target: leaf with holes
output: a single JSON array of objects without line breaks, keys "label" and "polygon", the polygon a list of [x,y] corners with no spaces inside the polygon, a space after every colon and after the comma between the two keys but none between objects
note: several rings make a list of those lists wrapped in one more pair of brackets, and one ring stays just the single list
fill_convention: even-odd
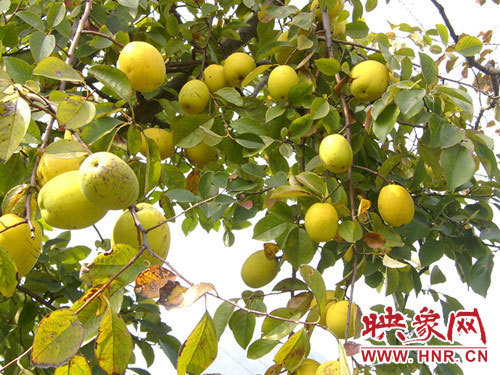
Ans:
[{"label": "leaf with holes", "polygon": [[80,73],[58,58],[53,56],[46,57],[46,58],[39,62],[33,71],[33,74],[38,75],[57,80],[62,81],[67,81],[84,82],[84,80]]}]

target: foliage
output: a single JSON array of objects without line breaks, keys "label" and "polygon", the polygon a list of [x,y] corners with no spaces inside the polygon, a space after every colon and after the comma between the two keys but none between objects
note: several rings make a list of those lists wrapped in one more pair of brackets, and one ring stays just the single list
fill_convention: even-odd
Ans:
[{"label": "foliage", "polygon": [[[436,0],[430,0],[445,20],[428,31],[406,24],[393,25],[393,34],[372,33],[364,21],[378,1],[350,0],[334,22],[346,21],[345,29],[332,40],[326,11],[320,20],[307,3],[301,7],[273,0],[215,1],[192,0],[44,1],[2,0],[0,22],[0,186],[1,212],[41,219],[35,203],[39,186],[35,173],[41,154],[54,142],[69,135],[89,152],[110,151],[125,160],[140,180],[140,202],[158,203],[165,216],[188,235],[197,227],[222,232],[225,246],[231,246],[238,230],[252,230],[254,239],[265,241],[266,254],[293,265],[293,276],[275,283],[274,290],[291,296],[288,304],[268,312],[262,291],[246,291],[233,300],[208,284],[188,285],[189,274],[178,275],[173,264],[142,272],[134,293],[126,288],[145,267],[134,262],[147,247],[116,246],[111,251],[109,239],[96,239],[98,254],[83,245],[69,246],[71,231],[54,233],[44,222],[44,249],[34,269],[17,282],[9,254],[1,247],[0,351],[7,375],[28,367],[40,374],[57,373],[118,374],[132,367],[139,350],[150,365],[156,358],[151,346],[160,348],[181,373],[201,374],[217,356],[217,342],[227,325],[250,359],[257,359],[277,348],[269,373],[296,369],[310,350],[309,339],[328,301],[325,285],[335,285],[335,298],[358,298],[348,292],[356,281],[393,297],[396,309],[412,315],[407,295],[424,293],[420,278],[431,271],[431,283],[443,282],[451,272],[457,272],[463,283],[482,296],[487,296],[500,230],[492,221],[494,209],[499,207],[499,172],[491,134],[498,123],[500,69],[490,56],[491,30],[475,35],[458,35]],[[257,68],[245,77],[242,88],[223,88],[212,94],[203,114],[185,115],[178,102],[178,92],[189,79],[202,77],[204,66],[221,62],[234,51],[247,51],[257,62]],[[144,94],[134,91],[126,75],[115,67],[121,48],[133,39],[152,43],[166,59],[167,79],[160,89]],[[391,85],[375,103],[359,103],[349,92],[349,74],[353,66],[368,58],[383,62],[391,71]],[[160,305],[175,309],[194,303],[203,295],[224,300],[215,313],[206,312],[183,345],[170,334],[171,328],[160,320]],[[415,202],[415,217],[409,224],[396,228],[384,224],[375,207],[379,190],[389,182],[405,186]],[[336,238],[323,245],[311,241],[302,223],[308,207],[317,202],[331,202],[342,220]],[[265,81],[275,63],[275,53],[284,47],[293,49],[288,63],[299,73],[300,82],[289,90],[287,102],[272,102]],[[319,143],[327,134],[343,133],[353,148],[354,163],[347,173],[333,174],[325,169],[318,156]],[[142,130],[153,125],[174,131],[175,155],[162,162],[155,142],[148,142],[146,155],[140,154]],[[182,151],[202,142],[217,149],[220,158],[203,166],[192,164]],[[340,262],[343,268],[342,280],[323,280],[322,272]],[[462,305],[450,295],[441,300],[444,312],[459,309]],[[464,79],[475,75],[472,84],[460,83],[445,76],[459,68]],[[440,270],[436,264],[444,256],[454,261],[457,270]],[[348,356],[339,340],[342,374],[347,373]],[[52,152],[62,158],[76,150],[62,146]],[[332,9],[336,0],[319,0],[320,7]],[[390,371],[411,372],[410,365],[399,364]],[[90,253],[95,261],[87,268],[79,268]],[[389,365],[372,368],[378,374],[386,373]],[[277,40],[283,30],[288,30],[288,41]],[[311,264],[314,254],[321,254],[318,265]],[[263,334],[251,342],[259,326]]]}]

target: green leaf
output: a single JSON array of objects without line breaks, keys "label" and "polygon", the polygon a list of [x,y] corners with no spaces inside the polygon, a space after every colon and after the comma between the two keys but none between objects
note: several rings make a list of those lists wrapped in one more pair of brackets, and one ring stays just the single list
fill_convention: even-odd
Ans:
[{"label": "green leaf", "polygon": [[205,313],[201,320],[181,347],[179,352],[177,368],[177,375],[183,375],[187,373],[198,375],[207,369],[217,356],[218,347],[217,346],[217,338],[213,321],[207,311]]},{"label": "green leaf", "polygon": [[55,370],[54,375],[91,375],[92,371],[85,357],[81,355],[75,355],[69,362],[64,365],[59,367]]},{"label": "green leaf", "polygon": [[18,17],[26,23],[33,27],[37,29],[42,30],[44,29],[44,24],[42,20],[38,15],[33,12],[29,11],[20,11],[14,14],[18,16]]},{"label": "green leaf", "polygon": [[179,147],[186,148],[194,147],[200,143],[202,139],[200,135],[196,131],[199,127],[211,119],[206,115],[187,115],[182,117],[177,121],[173,122],[172,126],[174,137],[174,144]]},{"label": "green leaf", "polygon": [[4,57],[3,60],[8,73],[13,80],[17,83],[24,83],[28,80],[32,78],[33,67],[24,61],[18,58],[12,57]]},{"label": "green leaf", "polygon": [[14,294],[18,282],[16,276],[17,270],[14,261],[10,255],[4,247],[0,245],[0,293],[6,297],[10,297]]},{"label": "green leaf", "polygon": [[[284,337],[294,330],[297,324],[293,322],[275,319],[276,318],[266,317],[262,324],[262,339],[271,340],[278,340]],[[273,311],[269,314],[273,316],[294,320],[298,320],[302,316],[301,312],[295,309],[289,308],[279,308]]]},{"label": "green leaf", "polygon": [[[138,250],[129,245],[121,244],[117,244],[108,252],[99,254],[88,267],[89,271],[80,278],[85,281],[91,282],[93,284],[105,283],[132,259],[136,255]],[[123,285],[127,285],[134,280],[135,280],[136,276],[146,268],[142,262],[138,260],[120,274],[116,280]]]},{"label": "green leaf", "polygon": [[284,185],[286,186],[281,186],[275,189],[271,195],[271,198],[293,198],[303,196],[311,196],[312,194],[308,191],[305,189],[301,187],[296,185],[292,186]]},{"label": "green leaf", "polygon": [[57,80],[62,81],[69,81],[84,82],[83,78],[78,72],[61,60],[59,58],[51,56],[46,58],[39,62],[33,71],[33,74],[38,75]]},{"label": "green leaf", "polygon": [[71,129],[77,129],[90,123],[94,119],[96,112],[95,104],[80,96],[69,96],[59,103],[56,114],[59,124]]},{"label": "green leaf", "polygon": [[308,133],[311,128],[313,124],[312,114],[307,114],[305,115],[300,117],[292,121],[292,122],[289,127],[289,133],[290,137],[298,137],[296,138],[302,137]]},{"label": "green leaf", "polygon": [[171,190],[166,193],[167,197],[178,202],[185,203],[192,203],[197,202],[201,199],[200,198],[194,195],[191,191],[187,190],[179,189],[173,189],[175,190]]},{"label": "green leaf", "polygon": [[428,266],[437,261],[442,257],[444,250],[443,245],[439,242],[435,240],[427,239],[425,243],[420,247],[419,253],[419,257],[422,267]]},{"label": "green leaf", "polygon": [[442,24],[437,24],[436,27],[437,30],[441,39],[442,43],[446,46],[448,45],[449,35],[449,34],[448,30],[446,26]]},{"label": "green leaf", "polygon": [[266,112],[265,118],[265,122],[268,122],[282,115],[286,110],[286,106],[279,104],[269,108]]},{"label": "green leaf", "polygon": [[245,87],[247,86],[256,78],[261,74],[265,72],[265,71],[273,65],[269,64],[265,64],[257,67],[248,74],[243,80],[241,84],[241,87]]},{"label": "green leaf", "polygon": [[162,172],[161,176],[162,180],[165,184],[170,190],[179,189],[185,189],[186,185],[186,180],[182,172],[179,168],[174,165],[166,164],[162,164]]},{"label": "green leaf", "polygon": [[115,312],[110,308],[108,308],[103,318],[99,327],[99,332],[96,338],[95,349],[95,355],[100,367],[109,375],[120,374],[124,373],[132,357],[134,344],[131,336],[126,327],[125,321]]},{"label": "green leaf", "polygon": [[419,53],[420,59],[420,63],[425,82],[430,85],[431,85],[437,82],[438,67],[434,61],[431,57],[424,53]]},{"label": "green leaf", "polygon": [[60,2],[56,3],[52,3],[54,4],[49,8],[49,10],[47,14],[47,22],[48,26],[53,27],[55,27],[59,25],[64,19],[66,12],[66,7],[64,3],[65,2]]},{"label": "green leaf", "polygon": [[305,30],[309,30],[311,27],[315,16],[314,12],[302,12],[293,17],[293,18],[290,24],[298,27]]},{"label": "green leaf", "polygon": [[368,13],[369,12],[373,10],[377,7],[378,3],[378,0],[367,0],[365,5],[365,9]]},{"label": "green leaf", "polygon": [[319,196],[323,197],[327,195],[327,188],[326,184],[322,178],[316,174],[312,172],[303,172],[300,174],[295,176],[295,179],[303,185]]},{"label": "green leaf", "polygon": [[357,20],[353,22],[346,25],[346,34],[352,38],[355,39],[361,39],[367,36],[368,35],[369,29],[365,22],[364,22],[360,20]]},{"label": "green leaf", "polygon": [[296,269],[301,265],[309,263],[312,259],[315,253],[315,248],[313,243],[306,231],[302,228],[295,227],[289,234],[284,245],[283,251],[285,255],[288,262]]},{"label": "green leaf", "polygon": [[354,243],[361,239],[363,234],[363,231],[360,225],[357,221],[346,220],[342,222],[339,226],[338,230],[338,234],[345,240],[350,243]]},{"label": "green leaf", "polygon": [[254,331],[256,322],[255,315],[248,312],[240,309],[233,313],[229,321],[229,326],[238,344],[244,349],[248,346],[253,336]]},{"label": "green leaf", "polygon": [[388,134],[391,132],[395,125],[400,111],[398,107],[395,103],[391,103],[380,113],[378,115],[373,124],[373,132],[380,141],[384,142]]},{"label": "green leaf", "polygon": [[242,135],[241,135],[234,139],[236,142],[245,148],[250,149],[258,149],[264,146],[264,143],[262,139],[258,135],[250,133],[246,133]]},{"label": "green leaf", "polygon": [[235,308],[235,306],[224,301],[217,309],[214,315],[213,320],[217,337],[218,341],[219,340],[224,331]]},{"label": "green leaf", "polygon": [[74,312],[68,309],[58,309],[42,319],[39,325],[34,338],[31,359],[32,363],[38,368],[57,367],[62,365],[71,359],[78,351],[83,341],[84,333],[84,328]]},{"label": "green leaf", "polygon": [[29,42],[31,52],[35,61],[38,62],[49,56],[53,51],[56,45],[56,41],[54,35],[47,35],[44,33],[39,31],[35,31],[30,37],[30,44]]},{"label": "green leaf", "polygon": [[481,51],[483,45],[481,41],[476,37],[467,35],[461,38],[458,42],[455,47],[456,52],[461,54],[466,57],[473,56]]},{"label": "green leaf", "polygon": [[239,134],[243,134],[248,133],[255,134],[259,136],[262,136],[266,134],[265,128],[262,123],[256,120],[245,118],[241,118],[235,121],[230,124],[231,128],[235,130]]},{"label": "green leaf", "polygon": [[316,66],[321,72],[322,73],[328,76],[333,76],[338,73],[339,73],[340,69],[340,64],[338,60],[330,58],[319,58],[321,59],[316,59],[314,62]]},{"label": "green leaf", "polygon": [[220,97],[228,102],[237,106],[242,106],[243,104],[243,100],[240,94],[234,88],[230,87],[225,87],[216,91],[214,94]]},{"label": "green leaf", "polygon": [[407,90],[399,91],[396,95],[394,100],[402,114],[405,115],[409,113],[412,109],[420,103],[423,104],[422,100],[426,94],[426,90],[422,89],[411,89]]},{"label": "green leaf", "polygon": [[493,269],[494,261],[494,257],[492,253],[487,253],[480,257],[472,267],[470,273],[468,282],[472,289],[481,296],[486,297],[488,289],[491,283],[491,274]]},{"label": "green leaf", "polygon": [[311,107],[312,119],[315,120],[321,119],[328,115],[330,111],[330,106],[327,100],[328,99],[318,97],[313,100]]},{"label": "green leaf", "polygon": [[392,294],[397,291],[399,284],[400,279],[399,275],[399,271],[396,269],[387,268],[386,275],[386,294],[384,295],[388,296]]},{"label": "green leaf", "polygon": [[473,101],[470,95],[466,91],[459,89],[441,85],[436,88],[441,93],[446,94],[452,102],[456,104],[459,110],[462,110],[471,116],[473,115]]},{"label": "green leaf", "polygon": [[314,268],[308,265],[300,265],[300,272],[302,277],[305,281],[309,288],[311,290],[318,305],[319,306],[320,314],[322,313],[327,303],[327,299],[326,288],[325,283],[320,273]]},{"label": "green leaf", "polygon": [[265,217],[258,221],[254,227],[253,234],[253,239],[263,241],[269,241],[273,240],[281,235],[287,228],[288,224],[273,214],[269,214],[265,216]]},{"label": "green leaf", "polygon": [[247,352],[247,358],[252,359],[258,359],[269,353],[269,352],[281,342],[277,340],[272,340],[258,339],[249,346]]},{"label": "green leaf", "polygon": [[469,181],[475,173],[475,164],[471,150],[459,144],[458,144],[442,151],[440,158],[441,165],[444,170],[445,176],[449,189],[452,190]]},{"label": "green leaf", "polygon": [[432,285],[433,285],[446,282],[446,278],[445,276],[437,265],[432,268],[430,279]]},{"label": "green leaf", "polygon": [[11,5],[11,1],[9,0],[0,0],[0,12],[2,12],[2,13],[9,9],[10,5]]},{"label": "green leaf", "polygon": [[296,106],[300,106],[304,99],[308,97],[312,94],[313,88],[312,84],[305,82],[301,82],[291,87],[288,93],[288,102],[292,105]]},{"label": "green leaf", "polygon": [[126,7],[134,9],[137,9],[139,4],[139,0],[118,0],[118,3]]},{"label": "green leaf", "polygon": [[119,97],[125,100],[129,103],[133,101],[134,95],[134,91],[130,82],[126,75],[120,70],[114,67],[105,65],[97,65],[89,68],[89,73],[106,86],[113,90]]},{"label": "green leaf", "polygon": [[299,366],[309,351],[310,347],[309,341],[307,333],[305,329],[302,329],[297,332],[293,334],[275,355],[274,360],[277,363],[281,363],[285,369],[291,372],[295,371]]},{"label": "green leaf", "polygon": [[18,97],[6,102],[0,103],[0,159],[7,161],[20,144],[22,141],[28,129],[31,118],[31,111],[27,102],[23,99]]}]

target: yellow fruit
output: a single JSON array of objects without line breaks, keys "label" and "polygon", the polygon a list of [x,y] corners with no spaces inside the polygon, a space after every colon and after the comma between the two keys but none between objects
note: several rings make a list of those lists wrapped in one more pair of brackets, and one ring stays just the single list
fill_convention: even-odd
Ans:
[{"label": "yellow fruit", "polygon": [[294,69],[287,65],[281,65],[273,69],[269,77],[268,84],[269,92],[272,97],[276,100],[281,101],[286,101],[288,98],[288,93],[289,89],[299,83],[299,79],[297,74]]},{"label": "yellow fruit", "polygon": [[323,139],[319,147],[319,156],[325,168],[334,173],[342,173],[347,171],[353,163],[353,152],[350,144],[341,134],[331,134]]},{"label": "yellow fruit", "polygon": [[31,238],[31,232],[28,223],[18,225],[2,232],[1,231],[18,223],[24,221],[24,219],[14,214],[6,214],[0,217],[0,244],[11,256],[16,266],[19,278],[25,275],[33,268],[37,261],[41,252],[42,244],[42,232],[39,223],[31,219],[31,222],[35,230],[34,239]]},{"label": "yellow fruit", "polygon": [[[111,239],[111,244],[127,244],[138,249],[139,245],[137,234],[137,230],[131,213],[127,210],[120,216],[114,226]],[[150,247],[156,254],[165,259],[168,253],[170,244],[170,231],[167,223],[166,223],[148,232],[146,237]],[[137,206],[137,217],[146,230],[166,220],[164,216],[161,212],[151,205],[146,203],[139,203]],[[143,260],[147,260],[151,264],[161,264],[160,260],[154,257],[146,251],[141,257]]]},{"label": "yellow fruit", "polygon": [[140,41],[135,41],[127,44],[120,53],[118,60],[118,68],[126,74],[134,89],[141,92],[150,92],[159,88],[164,82],[166,74],[165,63],[160,53],[155,47],[148,43]]},{"label": "yellow fruit", "polygon": [[156,128],[148,128],[144,130],[144,135],[142,138],[142,141],[140,151],[143,155],[147,155],[147,148],[146,141],[144,136],[151,139],[157,144],[159,151],[161,160],[163,160],[173,155],[175,150],[174,151],[173,133],[164,129]]},{"label": "yellow fruit", "polygon": [[317,369],[314,375],[340,375],[340,362],[338,361],[327,361],[320,365]]},{"label": "yellow fruit", "polygon": [[49,146],[67,145],[69,149],[68,152],[52,153],[45,152],[40,159],[37,169],[37,177],[40,184],[42,186],[54,177],[65,172],[78,169],[85,158],[88,156],[82,146],[71,140],[59,140]]},{"label": "yellow fruit", "polygon": [[380,98],[387,88],[389,83],[389,71],[385,65],[375,60],[366,60],[353,67],[351,74],[352,81],[350,85],[350,89],[353,96],[361,102],[370,102]]},{"label": "yellow fruit", "polygon": [[378,198],[378,206],[379,212],[384,221],[390,225],[396,227],[398,227],[411,222],[414,216],[414,203],[412,197],[406,189],[399,185],[391,184],[383,187],[380,192]]},{"label": "yellow fruit", "polygon": [[320,363],[312,359],[306,358],[308,359],[304,359],[300,366],[298,367],[294,373],[294,375],[315,375],[315,373],[317,369],[320,365]]},{"label": "yellow fruit", "polygon": [[[333,8],[328,11],[329,16],[330,20],[335,19],[340,13],[343,9],[345,0],[337,0]],[[322,13],[320,9],[319,8],[319,1],[317,0],[313,0],[310,6],[310,11],[314,11],[316,8],[316,18],[321,21],[322,19]]]},{"label": "yellow fruit", "polygon": [[338,227],[338,222],[339,218],[336,210],[333,205],[326,203],[316,203],[311,205],[307,211],[305,217],[305,227],[310,239],[316,242],[327,242],[333,239],[337,233]]},{"label": "yellow fruit", "polygon": [[[345,337],[345,333],[347,322],[348,309],[349,301],[344,300],[333,303],[328,309],[326,316],[326,324],[327,328],[339,338],[342,339]],[[358,313],[358,306],[354,303],[352,303],[351,310],[349,329],[347,338],[353,337],[355,330],[355,326],[356,316]]]},{"label": "yellow fruit", "polygon": [[[329,308],[334,303],[336,303],[335,295],[335,291],[331,290],[327,290],[327,303],[321,315],[319,322],[320,324],[325,326],[326,324],[326,315]],[[315,297],[311,302],[311,304],[310,309],[314,308],[317,304]]]},{"label": "yellow fruit", "polygon": [[191,114],[197,114],[203,111],[208,103],[210,99],[210,93],[208,88],[206,84],[199,80],[191,80],[184,85],[181,89],[179,93],[179,103],[182,108],[186,113]]},{"label": "yellow fruit", "polygon": [[80,187],[83,193],[88,200],[106,209],[122,209],[127,207],[136,202],[139,194],[139,185],[137,177],[128,164],[119,157],[109,152],[99,152],[91,155],[81,164],[79,171],[79,181]]},{"label": "yellow fruit", "polygon": [[224,69],[222,65],[212,64],[205,68],[203,76],[204,82],[208,88],[211,93],[215,92],[220,89],[229,86],[229,84],[226,80],[224,73]]},{"label": "yellow fruit", "polygon": [[227,81],[231,86],[236,87],[240,87],[243,80],[249,73],[255,69],[256,65],[254,59],[246,53],[237,52],[232,54],[225,60],[223,68],[224,70],[224,75]]},{"label": "yellow fruit", "polygon": [[187,158],[194,164],[199,166],[203,166],[211,162],[217,161],[218,157],[218,152],[215,147],[206,145],[206,144],[202,142],[199,144],[191,148],[187,148],[185,151]]},{"label": "yellow fruit", "polygon": [[259,288],[264,286],[271,282],[275,278],[279,271],[279,265],[276,260],[267,258],[264,250],[260,250],[255,252],[247,258],[242,267],[241,272],[241,276],[245,284],[252,288]]},{"label": "yellow fruit", "polygon": [[79,171],[69,171],[55,177],[46,183],[39,192],[38,199],[38,204],[43,219],[51,226],[62,229],[78,229],[85,228],[96,223],[106,214],[107,210],[103,207],[90,202],[83,194],[80,188],[78,179]]}]

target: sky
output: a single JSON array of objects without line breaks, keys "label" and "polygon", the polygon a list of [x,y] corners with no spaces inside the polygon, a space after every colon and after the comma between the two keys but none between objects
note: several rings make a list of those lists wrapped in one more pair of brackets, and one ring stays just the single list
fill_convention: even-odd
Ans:
[{"label": "sky", "polygon": [[[263,243],[252,239],[252,229],[235,232],[236,238],[235,244],[229,248],[223,245],[222,232],[207,233],[199,227],[187,237],[181,231],[182,218],[170,226],[171,234],[171,247],[168,258],[172,265],[192,282],[211,282],[224,298],[238,297],[246,287],[240,277],[241,264],[253,252],[263,248]],[[443,292],[453,294],[467,309],[478,308],[486,330],[489,352],[488,363],[463,365],[464,374],[490,373],[500,367],[500,337],[495,335],[500,329],[497,312],[500,299],[500,288],[496,282],[500,277],[499,267],[494,268],[492,277],[493,281],[486,299],[468,291],[466,285],[459,280],[452,261],[441,261],[439,267],[447,273],[448,282],[433,287]],[[429,28],[442,21],[429,0],[392,0],[388,6],[381,0],[376,10],[364,16],[370,29],[382,32],[389,31],[388,21],[394,24],[406,22]],[[458,35],[463,32],[474,35],[481,30],[494,29],[498,32],[499,7],[490,0],[482,7],[477,6],[474,0],[441,0]],[[218,358],[204,373],[239,374],[263,374],[272,363],[273,353],[260,360],[249,360],[234,339],[228,328],[220,340]],[[184,309],[168,311],[162,308],[162,320],[173,328],[172,334],[182,342],[186,339],[205,311],[206,306],[202,299],[193,305]],[[312,338],[312,349],[310,357],[320,362],[337,359],[337,344],[329,334],[317,328]],[[375,293],[360,280],[355,287],[355,301],[366,314],[374,304],[392,304],[392,300]],[[157,350],[155,364],[147,370],[154,374],[174,374],[175,370],[161,351]],[[110,238],[113,224],[120,212],[115,211],[110,213],[97,225],[104,237]],[[325,271],[323,276],[327,284],[327,289],[334,289],[335,284],[341,277],[342,270],[340,264]],[[87,242],[92,248],[95,234],[91,228],[74,232],[74,242]],[[416,302],[412,294],[408,306],[415,308],[426,306],[432,302],[431,298],[420,295]],[[271,296],[266,298],[269,309],[282,306],[286,303],[282,297]],[[220,301],[210,297],[206,300],[208,309],[212,316]],[[291,275],[291,266],[285,265],[275,280],[280,280]],[[257,339],[262,318],[259,318],[253,340]],[[276,283],[272,283],[262,289],[269,292]],[[138,354],[138,365],[145,365]],[[437,311],[441,312],[440,306],[433,304]],[[315,265],[319,259],[315,258],[310,264]],[[292,0],[291,4],[302,4]],[[498,211],[495,219],[498,223]],[[500,140],[496,137],[497,146]]]}]

